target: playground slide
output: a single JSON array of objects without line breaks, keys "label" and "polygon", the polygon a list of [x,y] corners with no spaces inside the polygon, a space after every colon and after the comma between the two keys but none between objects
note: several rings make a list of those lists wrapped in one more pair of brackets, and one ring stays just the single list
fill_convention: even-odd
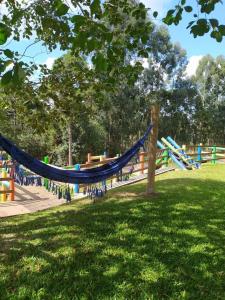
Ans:
[{"label": "playground slide", "polygon": [[200,166],[200,164],[195,161],[189,156],[188,156],[182,148],[169,136],[168,135],[167,140],[168,142],[179,151],[179,153],[183,155],[184,158],[188,160],[189,164],[193,166],[198,169]]},{"label": "playground slide", "polygon": [[[183,170],[186,170],[186,166],[185,165],[182,161],[181,159],[180,161],[179,157],[177,157],[171,152],[173,151],[169,151],[169,156],[176,165]],[[165,146],[159,141],[157,141],[157,146],[161,149],[165,149]]]},{"label": "playground slide", "polygon": [[185,169],[192,169],[193,167],[189,161],[189,160],[184,157],[177,149],[168,142],[165,138],[161,138],[161,139],[163,143],[164,144],[165,144],[176,157],[179,161],[180,161],[185,165]]}]

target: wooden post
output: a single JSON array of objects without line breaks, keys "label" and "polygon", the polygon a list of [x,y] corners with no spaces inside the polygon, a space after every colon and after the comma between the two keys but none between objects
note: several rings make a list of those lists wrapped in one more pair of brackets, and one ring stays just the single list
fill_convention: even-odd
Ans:
[{"label": "wooden post", "polygon": [[87,156],[87,163],[91,163],[91,155],[92,157],[91,153],[88,153]]},{"label": "wooden post", "polygon": [[147,191],[147,195],[151,195],[155,193],[155,177],[156,161],[157,145],[158,133],[159,119],[160,107],[158,104],[154,104],[151,109],[151,120],[153,127],[151,132],[148,150],[148,176]]},{"label": "wooden post", "polygon": [[[1,197],[1,201],[3,201],[3,202],[7,201],[7,194],[6,190],[7,192],[7,187],[5,185],[3,180],[1,183],[2,185],[1,190],[2,192]],[[6,169],[2,169],[2,178],[5,179],[7,178],[7,174],[5,170]]]},{"label": "wooden post", "polygon": [[144,164],[145,158],[144,154],[146,154],[144,152],[140,152],[139,155],[140,168],[139,166],[140,170],[140,174],[144,174]]},{"label": "wooden post", "polygon": [[10,189],[11,191],[10,200],[13,201],[15,200],[15,187],[14,180],[13,177],[10,181]]}]

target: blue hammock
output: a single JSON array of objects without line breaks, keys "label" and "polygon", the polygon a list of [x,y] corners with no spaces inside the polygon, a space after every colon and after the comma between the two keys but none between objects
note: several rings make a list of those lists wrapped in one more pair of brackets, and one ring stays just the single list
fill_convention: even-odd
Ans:
[{"label": "blue hammock", "polygon": [[55,168],[44,163],[26,153],[13,144],[13,143],[1,135],[0,136],[0,146],[15,160],[36,174],[54,181],[77,184],[88,184],[100,182],[118,173],[137,153],[141,147],[143,147],[146,140],[152,128],[152,125],[150,125],[143,137],[131,148],[127,151],[120,157],[109,163],[103,165],[103,166],[81,171],[73,171]]}]

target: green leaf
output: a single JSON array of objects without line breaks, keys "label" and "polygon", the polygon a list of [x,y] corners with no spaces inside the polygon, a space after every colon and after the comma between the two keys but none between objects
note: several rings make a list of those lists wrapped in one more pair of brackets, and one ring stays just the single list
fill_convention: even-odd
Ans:
[{"label": "green leaf", "polygon": [[4,63],[1,62],[0,65],[0,73],[5,71],[5,67]]},{"label": "green leaf", "polygon": [[174,19],[173,13],[176,11],[174,10],[169,10],[167,13],[166,17],[163,19],[163,22],[168,25],[169,25],[173,24],[175,17]]},{"label": "green leaf", "polygon": [[196,21],[193,21],[189,22],[188,27],[187,25],[186,29],[189,29],[195,22]]},{"label": "green leaf", "polygon": [[148,52],[145,50],[143,49],[139,51],[138,54],[140,56],[144,58],[148,58],[149,56]]},{"label": "green leaf", "polygon": [[73,47],[75,48],[79,48],[83,50],[86,50],[87,36],[85,32],[80,32],[73,40]]},{"label": "green leaf", "polygon": [[8,49],[4,50],[5,57],[6,56],[9,58],[13,58],[14,54],[13,53],[10,49]]},{"label": "green leaf", "polygon": [[7,72],[2,76],[1,82],[2,86],[6,86],[7,85],[11,82],[12,78],[12,70],[11,70]]},{"label": "green leaf", "polygon": [[219,32],[224,36],[225,36],[225,25],[220,25],[218,28]]},{"label": "green leaf", "polygon": [[44,9],[41,5],[37,5],[36,7],[36,11],[39,16],[44,16],[46,13]]},{"label": "green leaf", "polygon": [[153,12],[153,17],[156,18],[157,18],[158,14],[158,12],[156,11]]},{"label": "green leaf", "polygon": [[17,81],[15,82],[20,82],[24,80],[26,76],[26,75],[25,71],[20,63],[16,63],[18,64],[15,64],[14,71],[13,80]]},{"label": "green leaf", "polygon": [[64,15],[68,12],[69,8],[66,4],[62,3],[64,2],[60,0],[56,0],[53,5],[54,9],[55,7],[55,12],[56,16],[60,16],[59,17]]},{"label": "green leaf", "polygon": [[142,43],[145,44],[146,44],[149,38],[149,36],[147,35],[143,35],[141,38]]},{"label": "green leaf", "polygon": [[172,14],[176,11],[173,9],[171,11],[170,9],[167,13],[167,17],[169,14],[169,16],[174,15]]},{"label": "green leaf", "polygon": [[97,71],[105,71],[107,70],[107,66],[108,66],[107,60],[102,53],[99,53],[95,55],[92,60],[95,66]]},{"label": "green leaf", "polygon": [[13,62],[12,60],[8,60],[4,62],[4,64],[5,68],[14,63]]},{"label": "green leaf", "polygon": [[192,12],[193,8],[190,6],[186,6],[185,5],[184,10],[189,13]]},{"label": "green leaf", "polygon": [[185,5],[186,1],[187,0],[181,0],[181,5]]},{"label": "green leaf", "polygon": [[0,45],[6,44],[5,43],[7,40],[7,34],[5,32],[1,32],[0,30]]},{"label": "green leaf", "polygon": [[87,48],[89,52],[91,52],[96,49],[96,44],[97,44],[95,39],[91,39],[87,41]]},{"label": "green leaf", "polygon": [[216,0],[211,1],[213,0],[208,1],[210,0],[205,1],[201,0],[201,2],[199,3],[201,6],[201,13],[206,13],[208,14],[212,12],[215,8],[215,4],[212,2]]},{"label": "green leaf", "polygon": [[217,42],[221,42],[223,38],[222,34],[218,31],[212,31],[211,33],[211,37],[215,39],[216,39]]},{"label": "green leaf", "polygon": [[217,19],[209,19],[211,26],[214,28],[218,27],[219,24]]},{"label": "green leaf", "polygon": [[97,15],[101,13],[101,7],[100,0],[93,0],[90,6],[91,14],[93,15]]},{"label": "green leaf", "polygon": [[203,26],[203,27],[207,25],[208,23],[206,19],[199,19],[197,22],[197,23],[200,27]]},{"label": "green leaf", "polygon": [[115,60],[114,52],[113,52],[111,48],[110,47],[107,51],[107,55],[110,61],[110,62],[114,62]]},{"label": "green leaf", "polygon": [[10,35],[10,31],[8,27],[3,23],[0,23],[0,45],[1,45],[5,44],[7,40]]},{"label": "green leaf", "polygon": [[173,23],[176,25],[178,25],[182,18],[182,16],[183,8],[179,7],[179,9],[177,13],[174,18]]},{"label": "green leaf", "polygon": [[87,18],[81,15],[76,15],[71,18],[71,22],[75,24],[78,28],[84,24],[85,24],[86,19]]},{"label": "green leaf", "polygon": [[191,27],[191,31],[190,32],[194,35],[195,39],[199,34],[199,29],[198,25],[195,25]]}]

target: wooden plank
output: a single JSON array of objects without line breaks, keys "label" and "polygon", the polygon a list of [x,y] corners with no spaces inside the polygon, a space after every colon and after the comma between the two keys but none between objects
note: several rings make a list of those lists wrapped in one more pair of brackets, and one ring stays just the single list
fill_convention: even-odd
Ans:
[{"label": "wooden plank", "polygon": [[0,181],[9,181],[14,180],[14,178],[8,177],[6,178],[0,178]]},{"label": "wooden plank", "polygon": [[1,191],[0,189],[0,194],[9,194],[15,192],[13,190]]},{"label": "wooden plank", "polygon": [[[121,187],[135,183],[136,183],[145,179],[147,179],[148,174],[142,174],[138,176],[130,179],[131,180],[123,181],[112,184],[112,188],[110,184],[106,186],[108,190],[114,189],[120,187]],[[176,169],[172,167],[168,167],[170,168],[167,168],[156,170],[155,175],[156,176],[175,170]]]}]

